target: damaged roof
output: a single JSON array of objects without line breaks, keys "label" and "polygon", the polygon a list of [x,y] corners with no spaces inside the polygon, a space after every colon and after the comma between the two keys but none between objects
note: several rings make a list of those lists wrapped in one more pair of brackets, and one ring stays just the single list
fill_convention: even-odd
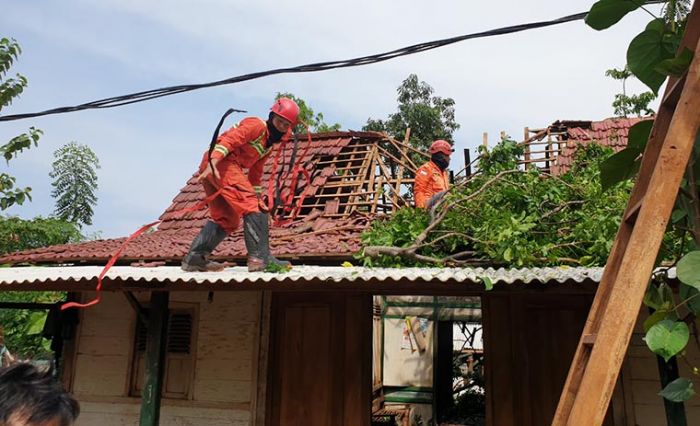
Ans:
[{"label": "damaged roof", "polygon": [[[391,177],[395,170],[404,170],[412,174],[415,170],[405,149],[382,133],[348,131],[310,134],[311,144],[306,152],[307,136],[301,134],[295,154],[293,141],[288,142],[280,156],[286,166],[280,180],[281,186],[288,190],[292,178],[289,165],[293,156],[299,158],[305,152],[300,162],[311,174],[310,184],[301,178],[294,201],[305,191],[306,197],[296,221],[281,227],[273,227],[271,231],[271,248],[274,254],[286,259],[302,259],[319,263],[337,263],[350,259],[361,247],[360,236],[375,215],[388,212],[407,201],[391,193],[401,194],[401,185],[412,185],[412,179]],[[179,262],[186,253],[194,237],[210,217],[207,208],[180,217],[176,212],[194,205],[205,197],[202,186],[197,182],[195,173],[187,182],[160,217],[162,222],[155,231],[140,236],[131,241],[120,258],[119,263],[160,264]],[[117,238],[71,244],[65,244],[7,254],[0,257],[0,264],[45,264],[68,263],[103,264],[118,250],[127,238]],[[212,257],[219,260],[242,261],[246,253],[240,228],[220,244]],[[385,164],[393,159],[376,154],[392,145],[400,154],[397,163]],[[273,150],[265,166],[263,184],[269,184],[273,160],[278,152]],[[405,162],[406,166],[398,167],[398,162]]]},{"label": "damaged roof", "polygon": [[551,169],[552,174],[559,175],[566,173],[571,167],[577,147],[581,145],[585,146],[591,143],[611,147],[616,153],[627,146],[629,129],[640,121],[653,120],[653,117],[642,117],[640,118],[610,118],[600,121],[588,121],[560,120],[552,124],[551,128],[558,131],[564,132],[559,152],[552,164]]}]

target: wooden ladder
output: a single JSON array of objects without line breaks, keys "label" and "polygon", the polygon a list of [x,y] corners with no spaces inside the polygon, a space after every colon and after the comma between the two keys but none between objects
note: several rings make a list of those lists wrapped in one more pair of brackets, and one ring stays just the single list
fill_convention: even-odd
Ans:
[{"label": "wooden ladder", "polygon": [[700,124],[700,49],[698,45],[700,30],[700,2],[696,1],[689,17],[686,31],[680,49],[687,47],[694,52],[694,58],[688,71],[682,78],[669,78],[648,144],[644,152],[640,171],[625,212],[567,377],[553,421],[554,426],[602,425],[607,410],[654,265],[659,249]]}]

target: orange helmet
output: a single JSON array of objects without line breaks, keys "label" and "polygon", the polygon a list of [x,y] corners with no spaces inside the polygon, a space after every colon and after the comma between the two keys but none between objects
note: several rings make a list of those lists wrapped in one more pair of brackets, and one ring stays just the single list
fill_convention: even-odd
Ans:
[{"label": "orange helmet", "polygon": [[300,111],[299,106],[291,99],[284,97],[280,97],[282,98],[277,99],[270,109],[272,112],[288,121],[293,125],[296,125],[298,122],[298,118]]},{"label": "orange helmet", "polygon": [[429,149],[430,154],[434,154],[439,152],[449,156],[454,150],[450,144],[450,143],[444,140],[435,140],[431,145]]}]

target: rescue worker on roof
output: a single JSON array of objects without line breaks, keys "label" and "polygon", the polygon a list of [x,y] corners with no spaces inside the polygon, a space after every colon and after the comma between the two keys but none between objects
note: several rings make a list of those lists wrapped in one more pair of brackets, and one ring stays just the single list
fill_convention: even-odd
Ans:
[{"label": "rescue worker on roof", "polygon": [[260,197],[262,191],[261,182],[265,162],[274,144],[290,137],[292,128],[297,124],[300,110],[297,104],[289,98],[280,98],[272,105],[267,121],[257,117],[248,117],[218,137],[212,156],[213,173],[206,151],[199,168],[198,181],[202,183],[208,196],[216,192],[220,184],[224,190],[209,203],[210,219],[193,241],[188,253],[182,262],[182,269],[186,271],[222,271],[225,265],[208,259],[217,245],[239,226],[242,216],[245,243],[247,251],[247,264],[249,272],[262,271],[271,265],[280,268],[290,267],[290,263],[276,259],[270,252],[269,243],[269,216],[266,208]]},{"label": "rescue worker on roof", "polygon": [[450,144],[444,140],[436,140],[431,145],[429,149],[431,156],[431,160],[419,167],[416,172],[414,183],[414,187],[415,207],[430,209],[446,192],[449,188],[449,177],[447,169],[449,165],[451,155],[454,150]]}]

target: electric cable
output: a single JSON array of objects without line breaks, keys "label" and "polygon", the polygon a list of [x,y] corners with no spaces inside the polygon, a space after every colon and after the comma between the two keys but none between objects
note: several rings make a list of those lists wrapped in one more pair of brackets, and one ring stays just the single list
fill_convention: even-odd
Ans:
[{"label": "electric cable", "polygon": [[503,35],[552,26],[584,19],[588,12],[582,12],[552,20],[535,22],[510,26],[416,44],[386,52],[349,59],[314,63],[292,67],[281,68],[251,73],[216,81],[204,83],[172,86],[132,93],[93,101],[77,105],[54,108],[42,111],[9,115],[0,115],[0,121],[11,121],[43,116],[73,112],[92,109],[99,109],[112,108],[206,88],[239,83],[273,75],[283,74],[317,72],[334,69],[361,66],[377,63],[408,55],[424,52],[467,40]]}]

